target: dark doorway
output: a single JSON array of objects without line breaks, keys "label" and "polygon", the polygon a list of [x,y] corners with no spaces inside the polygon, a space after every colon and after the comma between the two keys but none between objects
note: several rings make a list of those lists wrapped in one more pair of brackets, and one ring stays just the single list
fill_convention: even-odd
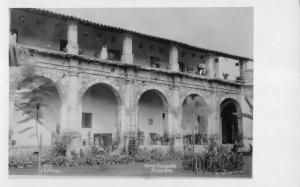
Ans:
[{"label": "dark doorway", "polygon": [[224,101],[221,105],[221,113],[222,133],[222,143],[225,144],[232,144],[237,140],[238,134],[239,123],[238,118],[238,111],[235,103],[234,102],[229,100],[230,101]]},{"label": "dark doorway", "polygon": [[67,40],[61,39],[60,40],[60,51],[62,51],[66,52],[67,42],[68,44]]}]

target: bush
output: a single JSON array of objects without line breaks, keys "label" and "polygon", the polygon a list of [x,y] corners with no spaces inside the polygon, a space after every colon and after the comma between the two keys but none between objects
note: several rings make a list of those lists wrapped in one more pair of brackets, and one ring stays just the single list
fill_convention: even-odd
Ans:
[{"label": "bush", "polygon": [[53,144],[52,149],[52,156],[56,157],[65,156],[66,156],[67,148],[67,147],[72,141],[74,137],[78,136],[76,132],[66,132],[60,137],[59,135],[56,139]]},{"label": "bush", "polygon": [[58,156],[60,157],[55,157],[51,159],[47,160],[43,161],[45,162],[42,161],[41,165],[45,164],[43,163],[48,163],[50,160],[51,165],[54,167],[59,167],[68,166],[67,161],[68,163],[68,159],[67,158],[63,156]]},{"label": "bush", "polygon": [[161,161],[166,160],[167,157],[165,157],[165,154],[163,150],[156,148],[152,150],[151,149],[150,155],[151,153],[151,159],[157,161]]},{"label": "bush", "polygon": [[9,168],[34,168],[38,167],[38,157],[31,155],[26,155],[28,156],[14,157],[14,156],[9,158]]},{"label": "bush", "polygon": [[136,137],[132,137],[129,139],[128,148],[128,154],[132,156],[134,156],[137,152],[138,144],[137,146],[137,141]]},{"label": "bush", "polygon": [[[210,140],[209,144],[203,152],[194,154],[192,153],[184,155],[183,164],[184,169],[191,170],[196,170],[196,169],[207,172],[222,172],[239,170],[241,169],[243,165],[243,161],[242,154],[237,151],[229,150],[229,148],[221,145],[218,145],[215,141],[211,140]],[[197,167],[196,168],[196,163],[197,163]]]},{"label": "bush", "polygon": [[[41,161],[41,165],[50,165],[53,167],[75,167],[79,166],[88,167],[94,166],[99,167],[106,167],[107,163],[107,159],[103,156],[91,156],[79,157],[81,156],[74,157],[70,160],[63,156],[58,156],[60,157],[46,158],[42,158]],[[23,158],[10,157],[9,160],[9,168],[37,168],[38,166],[38,157],[28,156]]]},{"label": "bush", "polygon": [[99,146],[95,145],[92,145],[90,150],[87,154],[90,156],[95,155],[103,155],[108,153],[104,150],[104,149]]},{"label": "bush", "polygon": [[151,155],[151,153],[143,150],[142,149],[138,149],[137,152],[137,153],[134,157],[134,158],[136,162],[148,162],[152,160]]},{"label": "bush", "polygon": [[52,149],[51,154],[56,157],[59,156],[65,156],[66,154],[67,148],[67,144],[64,142],[60,141],[57,139],[54,143],[52,147]]}]

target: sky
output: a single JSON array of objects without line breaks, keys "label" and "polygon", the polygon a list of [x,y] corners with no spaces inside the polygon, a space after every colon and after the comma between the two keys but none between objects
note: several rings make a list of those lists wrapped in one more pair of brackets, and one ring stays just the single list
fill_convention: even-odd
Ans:
[{"label": "sky", "polygon": [[47,9],[52,11],[74,16],[95,22],[107,25],[114,26],[143,33],[161,37],[209,49],[216,50],[246,57],[253,58],[253,8],[90,8],[88,9],[84,8],[80,9]]}]

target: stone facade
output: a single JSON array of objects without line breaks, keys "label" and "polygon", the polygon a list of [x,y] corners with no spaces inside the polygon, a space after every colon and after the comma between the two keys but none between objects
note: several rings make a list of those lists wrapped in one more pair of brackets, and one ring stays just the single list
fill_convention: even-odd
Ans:
[{"label": "stone facade", "polygon": [[[60,114],[57,122],[62,132],[75,130],[81,133],[82,139],[87,139],[88,133],[82,126],[83,99],[88,90],[93,86],[98,85],[108,89],[113,93],[116,105],[116,120],[112,123],[116,123],[117,130],[121,139],[121,146],[125,143],[125,135],[131,132],[136,132],[139,128],[139,102],[144,93],[150,90],[154,95],[156,94],[160,97],[163,106],[164,120],[166,120],[167,132],[169,136],[183,136],[182,132],[182,116],[183,104],[186,98],[191,95],[197,95],[204,99],[208,110],[207,119],[207,135],[217,135],[220,142],[222,142],[222,126],[220,106],[224,100],[229,98],[235,101],[241,109],[239,119],[239,127],[248,143],[252,143],[252,121],[241,116],[243,112],[251,112],[244,100],[247,95],[252,102],[252,85],[246,84],[242,81],[238,82],[237,81],[225,80],[220,77],[220,71],[217,59],[222,56],[218,54],[204,52],[208,57],[205,63],[207,64],[207,75],[203,76],[184,72],[180,72],[178,60],[180,55],[178,51],[183,49],[177,44],[162,42],[169,47],[169,51],[163,51],[168,53],[169,59],[167,68],[160,68],[146,67],[138,65],[134,59],[133,48],[134,44],[133,35],[128,33],[124,33],[118,34],[117,38],[121,38],[121,44],[122,53],[119,61],[105,59],[93,58],[79,54],[80,44],[77,42],[81,40],[78,31],[81,23],[71,20],[66,22],[66,32],[68,44],[65,52],[41,47],[41,45],[35,45],[25,42],[16,44],[17,48],[27,51],[27,54],[18,56],[21,66],[10,66],[10,103],[12,103],[12,107],[10,107],[10,124],[12,129],[17,125],[14,113],[14,96],[19,84],[23,81],[21,75],[22,67],[27,65],[29,60],[34,67],[36,75],[49,79],[53,82],[59,95],[60,107],[56,109]],[[240,74],[243,79],[243,67],[244,61],[240,60]],[[12,27],[20,28],[20,25],[12,20]],[[21,15],[22,10],[17,10],[16,16]],[[181,148],[182,141],[178,141],[176,145]],[[15,132],[13,138],[21,135]],[[20,38],[22,38],[22,33],[18,33]],[[30,39],[23,39],[24,42]]]}]

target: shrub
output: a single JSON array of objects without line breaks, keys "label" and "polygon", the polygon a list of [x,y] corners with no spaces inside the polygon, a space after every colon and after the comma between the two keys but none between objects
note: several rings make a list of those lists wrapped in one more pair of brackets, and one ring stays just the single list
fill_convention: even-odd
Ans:
[{"label": "shrub", "polygon": [[166,155],[165,154],[166,160],[182,160],[183,159],[183,155],[180,153],[178,153],[174,151],[168,151]]},{"label": "shrub", "polygon": [[28,156],[14,157],[14,156],[9,158],[9,168],[34,168],[38,167],[38,157],[31,155],[26,155]]},{"label": "shrub", "polygon": [[[63,156],[58,156],[60,157],[46,158],[42,158],[41,161],[41,165],[50,165],[53,167],[75,167],[80,166],[89,167],[93,166],[100,167],[106,167],[107,163],[107,159],[103,156],[87,156],[83,157],[77,156],[70,160]],[[38,158],[33,156],[29,156],[25,157],[19,157],[21,158],[11,157],[9,159],[9,168],[37,168],[38,166]]]},{"label": "shrub", "polygon": [[120,143],[120,138],[118,134],[117,136],[115,136],[112,140],[111,151],[113,151],[117,150],[118,147]]},{"label": "shrub", "polygon": [[[59,167],[68,166],[67,161],[68,163],[68,159],[67,158],[63,156],[58,156],[60,157],[55,157],[51,159],[50,160],[51,165],[54,167]],[[46,159],[45,162],[47,162]],[[42,164],[44,164],[43,161]]]},{"label": "shrub", "polygon": [[137,153],[137,149],[138,147],[136,137],[132,137],[129,139],[128,148],[128,154],[132,156],[133,156]]},{"label": "shrub", "polygon": [[[237,151],[231,150],[227,147],[221,146],[223,145],[218,145],[214,140],[210,139],[209,144],[203,152],[195,154],[191,153],[184,155],[183,164],[184,169],[191,170],[197,170],[195,169],[201,170],[207,172],[218,172],[233,171],[241,169],[243,165],[243,161],[242,154]],[[197,163],[197,167],[196,168],[196,163]]]},{"label": "shrub", "polygon": [[66,156],[67,148],[67,146],[71,143],[74,138],[74,137],[78,136],[78,133],[76,132],[66,132],[60,137],[59,135],[54,142],[53,146],[52,147],[52,154],[54,157],[61,156]]},{"label": "shrub", "polygon": [[166,159],[164,151],[158,148],[154,148],[156,149],[151,150],[150,155],[151,153],[151,159],[157,161],[161,161],[166,160]]},{"label": "shrub", "polygon": [[148,162],[152,160],[151,155],[151,153],[143,150],[142,149],[138,149],[137,152],[137,153],[134,157],[134,158],[136,162]]},{"label": "shrub", "polygon": [[90,150],[87,154],[90,156],[95,155],[100,155],[107,154],[107,152],[102,148],[101,147],[96,145],[92,145]]},{"label": "shrub", "polygon": [[51,151],[52,153],[51,154],[56,157],[59,156],[65,156],[66,154],[67,149],[67,145],[66,143],[61,141],[58,138],[54,143],[52,147],[52,151]]},{"label": "shrub", "polygon": [[113,155],[106,158],[107,159],[107,163],[112,164],[126,164],[134,162],[134,157],[133,157],[129,155]]}]

